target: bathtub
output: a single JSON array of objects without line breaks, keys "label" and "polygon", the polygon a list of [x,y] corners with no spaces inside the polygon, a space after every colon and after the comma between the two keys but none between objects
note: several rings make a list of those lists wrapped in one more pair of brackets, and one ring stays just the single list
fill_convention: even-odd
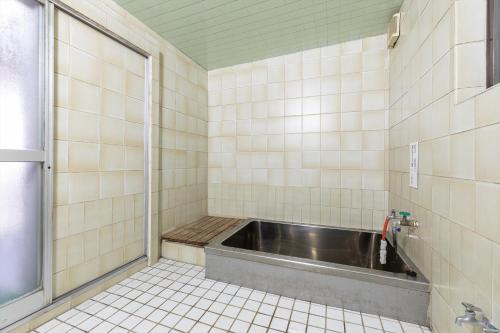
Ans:
[{"label": "bathtub", "polygon": [[428,312],[430,293],[429,282],[418,269],[399,248],[397,254],[389,243],[387,251],[387,265],[380,264],[379,259],[380,234],[362,230],[309,225],[253,219],[248,219],[241,225],[225,232],[214,239],[205,247],[206,261],[206,276],[211,279],[244,286],[282,295],[357,311],[375,314],[428,326]]}]

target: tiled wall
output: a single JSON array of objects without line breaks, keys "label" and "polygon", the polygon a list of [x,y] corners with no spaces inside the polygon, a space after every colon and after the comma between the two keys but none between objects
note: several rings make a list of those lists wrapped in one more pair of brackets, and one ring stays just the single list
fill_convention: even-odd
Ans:
[{"label": "tiled wall", "polygon": [[151,124],[144,124],[143,112],[144,86],[144,58],[56,9],[56,55],[55,68],[56,94],[54,160],[54,296],[58,296],[89,281],[143,253],[144,222],[144,165],[144,126],[151,126],[150,195],[150,262],[154,262],[160,254],[159,239],[162,232],[176,225],[189,222],[206,214],[207,88],[207,72],[143,25],[112,1],[67,1],[65,2],[97,22],[146,50],[152,55],[153,63]]},{"label": "tiled wall", "polygon": [[160,148],[160,172],[158,182],[160,193],[159,211],[160,215],[161,231],[164,232],[174,227],[197,219],[207,215],[207,72],[171,46],[162,43],[161,47],[162,57],[160,63],[161,70],[160,79],[160,136],[159,140]]},{"label": "tiled wall", "polygon": [[[396,47],[390,54],[390,193],[389,208],[411,211],[422,225],[414,237],[407,237],[405,231],[401,234],[406,251],[432,281],[431,313],[433,332],[445,333],[468,332],[467,328],[460,328],[454,325],[454,317],[464,313],[460,301],[472,302],[483,309],[496,325],[500,326],[500,114],[498,107],[500,100],[500,87],[493,87],[485,92],[485,52],[486,0],[406,0],[402,7],[402,35]],[[420,142],[419,189],[409,189],[408,184],[409,142]]]},{"label": "tiled wall", "polygon": [[54,154],[55,158],[54,181],[56,185],[54,215],[54,294],[59,295],[78,286],[144,254],[144,88],[145,58],[64,13],[57,11],[56,30],[56,94]]},{"label": "tiled wall", "polygon": [[209,71],[208,174],[208,212],[213,215],[252,217],[370,229],[379,227],[385,215],[388,190],[386,145],[387,141],[388,87],[388,55],[385,35],[377,36],[217,70]]}]

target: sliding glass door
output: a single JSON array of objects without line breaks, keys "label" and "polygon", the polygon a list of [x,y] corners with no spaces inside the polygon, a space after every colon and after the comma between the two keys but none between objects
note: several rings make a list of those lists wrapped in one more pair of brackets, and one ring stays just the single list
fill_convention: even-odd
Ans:
[{"label": "sliding glass door", "polygon": [[49,86],[48,35],[49,30],[46,25],[48,14],[48,5],[36,0],[0,0],[0,7],[0,329],[39,309],[50,300],[50,252],[48,244],[50,236],[48,227],[50,215],[50,156],[47,143],[49,138],[49,100],[47,90]]}]

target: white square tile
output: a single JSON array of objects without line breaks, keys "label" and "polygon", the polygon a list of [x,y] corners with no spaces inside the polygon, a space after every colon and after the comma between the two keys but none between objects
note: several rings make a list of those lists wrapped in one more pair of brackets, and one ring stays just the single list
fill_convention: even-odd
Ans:
[{"label": "white square tile", "polygon": [[261,325],[259,326],[269,327],[272,317],[273,316],[262,314],[263,313],[258,313],[255,317],[253,321],[254,324]]},{"label": "white square tile", "polygon": [[261,313],[269,315],[273,315],[276,307],[275,306],[263,303],[259,306],[258,312]]},{"label": "white square tile", "polygon": [[293,298],[285,297],[281,296],[279,302],[278,301],[278,306],[281,306],[282,308],[291,309],[293,308],[293,304],[294,300]]},{"label": "white square tile", "polygon": [[153,298],[146,304],[155,308],[156,308],[160,307],[166,300],[165,298],[156,296],[158,297],[155,297]]},{"label": "white square tile", "polygon": [[138,302],[133,301],[124,306],[122,310],[129,313],[134,313],[140,308],[143,306],[142,304]]},{"label": "white square tile", "polygon": [[51,320],[37,328],[37,331],[41,333],[45,333],[54,328],[62,322],[56,319],[52,319],[54,320]]},{"label": "white square tile", "polygon": [[365,333],[383,333],[383,331],[381,330],[369,327],[365,327]]},{"label": "white square tile", "polygon": [[244,308],[249,310],[256,311],[259,309],[260,303],[252,300],[249,300],[245,303]]},{"label": "white square tile", "polygon": [[295,300],[294,304],[293,309],[298,311],[307,312],[309,311],[310,303],[310,302],[298,300]]},{"label": "white square tile", "polygon": [[284,319],[289,320],[292,312],[292,310],[285,308],[281,307],[277,307],[275,311],[274,316],[280,318]]},{"label": "white square tile", "polygon": [[69,332],[72,328],[71,326],[63,322],[64,323],[61,323],[50,330],[49,329],[48,333],[64,333]]},{"label": "white square tile", "polygon": [[182,316],[183,316],[189,311],[191,307],[185,304],[178,304],[172,311],[172,313]]},{"label": "white square tile", "polygon": [[144,305],[136,311],[135,310],[134,315],[139,316],[137,317],[145,318],[151,314],[154,310],[154,308],[150,306],[146,305]]},{"label": "white square tile", "polygon": [[177,302],[182,302],[187,296],[187,294],[183,292],[179,291],[175,293],[170,298],[170,299]]},{"label": "white square tile", "polygon": [[[91,317],[90,315],[86,313],[81,312],[73,316],[66,321],[67,323],[73,326],[77,326],[85,320],[86,320]],[[41,333],[43,333],[42,331]],[[128,314],[127,315],[128,317]]]},{"label": "white square tile", "polygon": [[162,319],[160,323],[165,326],[172,328],[178,323],[181,318],[181,316],[171,313],[169,313]]},{"label": "white square tile", "polygon": [[87,313],[94,315],[106,307],[106,305],[99,303],[96,302],[84,310]]},{"label": "white square tile", "polygon": [[224,310],[222,314],[224,315],[232,318],[236,318],[236,317],[240,311],[240,309],[241,308],[230,305],[228,305]]},{"label": "white square tile", "polygon": [[365,327],[369,327],[381,330],[382,328],[380,317],[373,315],[362,314],[363,324]]},{"label": "white square tile", "polygon": [[251,325],[251,326],[248,332],[251,333],[264,333],[268,330],[266,328],[256,325]]},{"label": "white square tile", "polygon": [[284,332],[285,331],[286,331],[288,325],[288,321],[280,318],[276,318],[276,317],[272,319],[270,326],[272,329]]},{"label": "white square tile", "polygon": [[359,325],[351,323],[345,323],[346,333],[364,333],[364,330],[362,325]]},{"label": "white square tile", "polygon": [[232,298],[233,296],[226,294],[222,293],[217,297],[216,301],[224,304],[228,304]]},{"label": "white square tile", "polygon": [[180,331],[183,332],[190,332],[191,328],[194,326],[196,322],[194,320],[187,318],[183,318],[176,324],[175,329]]},{"label": "white square tile", "polygon": [[248,298],[250,295],[252,291],[252,289],[249,289],[247,288],[242,287],[237,291],[236,296],[238,296],[244,298]]},{"label": "white square tile", "polygon": [[96,317],[89,317],[79,324],[77,327],[85,331],[89,331],[98,325],[102,322],[102,320]]},{"label": "white square tile", "polygon": [[387,318],[381,318],[382,323],[383,327],[384,330],[393,333],[403,333],[403,331],[399,321]]},{"label": "white square tile", "polygon": [[231,331],[235,333],[246,333],[248,330],[250,326],[250,323],[239,320],[236,320],[231,327]]},{"label": "white square tile", "polygon": [[170,300],[166,300],[160,307],[161,309],[166,311],[169,312],[173,310],[179,303]]},{"label": "white square tile", "polygon": [[404,332],[407,333],[422,333],[422,329],[418,325],[410,323],[404,322],[400,322]]},{"label": "white square tile", "polygon": [[239,307],[241,307],[245,304],[246,300],[246,299],[241,297],[235,296],[230,302],[229,304]]},{"label": "white square tile", "polygon": [[214,327],[212,329],[211,327],[210,333],[224,333],[227,331]]},{"label": "white square tile", "polygon": [[206,310],[212,305],[213,301],[201,298],[198,302],[197,302],[195,306],[198,308],[205,310]]},{"label": "white square tile", "polygon": [[159,309],[155,309],[147,318],[147,319],[156,323],[159,323],[168,313],[169,312]]},{"label": "white square tile", "polygon": [[311,303],[311,305],[309,311],[312,314],[325,317],[326,315],[326,309],[327,309],[326,305],[314,303]]},{"label": "white square tile", "polygon": [[326,324],[326,318],[321,316],[318,316],[310,314],[309,316],[308,323],[309,326],[313,326],[321,328],[325,328]]},{"label": "white square tile", "polygon": [[215,313],[222,314],[226,306],[227,305],[217,302],[215,302],[210,306],[209,311],[211,311]]},{"label": "white square tile", "polygon": [[143,320],[143,321],[139,323],[136,327],[133,328],[133,331],[139,333],[146,333],[151,331],[156,325],[154,322],[147,320]]},{"label": "white square tile", "polygon": [[224,288],[223,293],[231,295],[235,295],[239,288],[239,286],[229,284]]},{"label": "white square tile", "polygon": [[58,316],[57,319],[59,319],[61,321],[66,321],[72,317],[82,312],[78,311],[80,310],[74,309],[70,309],[70,310]]},{"label": "white square tile", "polygon": [[250,300],[253,300],[258,302],[262,302],[265,296],[265,293],[260,291],[254,290],[253,290],[249,297]]},{"label": "white square tile", "polygon": [[214,326],[220,329],[229,330],[229,329],[234,321],[234,320],[235,319],[224,316],[220,316],[215,323],[215,325]]},{"label": "white square tile", "polygon": [[207,324],[211,326],[216,322],[219,316],[220,315],[210,312],[205,312],[203,316],[201,317],[199,321],[203,323]]},{"label": "white square tile", "polygon": [[240,320],[248,322],[252,322],[255,316],[255,311],[248,310],[246,309],[242,309],[238,315],[237,318]]},{"label": "white square tile", "polygon": [[330,330],[337,332],[344,332],[344,323],[345,322],[337,320],[328,318],[326,320],[326,327],[329,331]]},{"label": "white square tile", "polygon": [[272,305],[277,305],[279,301],[279,295],[271,294],[267,293],[264,298],[263,300],[263,304],[264,303]]},{"label": "white square tile", "polygon": [[307,329],[307,326],[304,324],[291,321],[288,327],[288,328],[287,332],[294,333],[305,333]]},{"label": "white square tile", "polygon": [[118,325],[126,319],[130,314],[123,311],[119,310],[105,320],[112,323],[116,325]]},{"label": "white square tile", "polygon": [[357,324],[362,325],[362,321],[361,314],[358,312],[346,310],[344,310],[344,317],[346,322],[354,323]]},{"label": "white square tile", "polygon": [[151,333],[162,333],[169,332],[170,329],[164,326],[160,325],[156,325],[150,332]]}]

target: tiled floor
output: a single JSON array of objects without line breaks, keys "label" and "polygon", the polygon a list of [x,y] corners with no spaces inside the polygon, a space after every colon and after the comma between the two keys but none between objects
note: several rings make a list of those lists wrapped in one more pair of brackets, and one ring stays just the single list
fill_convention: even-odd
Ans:
[{"label": "tiled floor", "polygon": [[45,324],[34,331],[39,333],[74,332],[205,332],[299,332],[391,333],[430,333],[428,329],[420,326],[391,319],[341,309],[294,299],[206,279],[203,267],[162,259],[158,264],[147,268]]}]

